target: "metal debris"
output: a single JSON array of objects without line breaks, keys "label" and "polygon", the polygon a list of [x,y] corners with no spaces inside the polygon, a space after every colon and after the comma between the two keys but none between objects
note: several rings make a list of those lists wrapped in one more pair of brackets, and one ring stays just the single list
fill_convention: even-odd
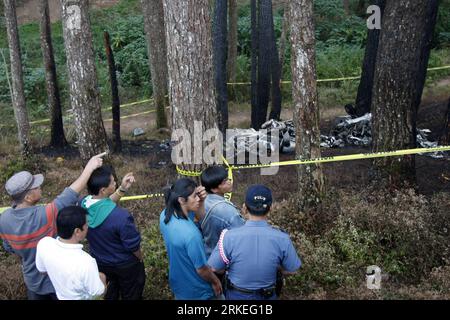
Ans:
[{"label": "metal debris", "polygon": [[[321,135],[321,141],[320,146],[326,148],[341,148],[347,146],[357,146],[368,147],[372,144],[371,120],[373,116],[369,113],[359,118],[353,118],[350,116],[345,116],[337,118],[336,125],[329,135]],[[280,141],[280,152],[284,153],[293,152],[295,149],[295,130],[292,120],[282,121],[278,121],[271,119],[262,125],[262,129],[279,129]],[[423,148],[430,148],[439,146],[437,142],[428,141],[428,135],[432,132],[428,129],[417,129],[417,146]],[[436,152],[423,154],[435,158],[444,158],[448,156],[443,152]]]},{"label": "metal debris", "polygon": [[136,137],[144,134],[145,133],[143,129],[141,128],[135,128],[132,133],[133,133],[133,136]]},{"label": "metal debris", "polygon": [[[252,128],[253,129],[231,129],[227,130],[226,141],[226,147],[229,148],[234,149],[234,154],[236,158],[241,159],[245,159],[247,155],[250,159],[253,157],[257,160],[258,154],[258,144],[264,146],[269,154],[275,151],[275,147],[270,140],[270,131],[266,132],[265,131],[261,132],[256,130]],[[231,154],[231,150],[227,150],[227,154]]]}]

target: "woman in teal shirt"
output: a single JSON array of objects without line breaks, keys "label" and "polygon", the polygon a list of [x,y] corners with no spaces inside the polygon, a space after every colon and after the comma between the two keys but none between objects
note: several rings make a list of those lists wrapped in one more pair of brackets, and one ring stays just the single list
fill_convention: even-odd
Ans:
[{"label": "woman in teal shirt", "polygon": [[204,214],[204,204],[207,194],[203,187],[198,187],[196,183],[189,179],[178,179],[166,194],[166,207],[162,212],[160,216],[160,230],[164,239],[169,259],[169,282],[176,299],[185,300],[201,300],[214,299],[222,294],[222,287],[219,280],[208,266],[202,236],[195,222],[200,220]]}]

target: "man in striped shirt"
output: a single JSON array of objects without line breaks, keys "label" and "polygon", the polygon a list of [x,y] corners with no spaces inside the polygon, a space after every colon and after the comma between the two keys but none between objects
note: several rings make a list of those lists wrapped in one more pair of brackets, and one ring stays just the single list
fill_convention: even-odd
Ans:
[{"label": "man in striped shirt", "polygon": [[38,205],[41,199],[41,188],[44,178],[41,174],[33,175],[25,170],[12,176],[5,184],[5,188],[13,201],[13,206],[0,215],[0,235],[3,241],[3,246],[8,252],[16,254],[21,258],[23,274],[29,300],[45,300],[56,299],[55,290],[48,276],[39,272],[35,264],[36,248],[39,240],[47,236],[56,237],[56,217],[61,209],[76,204],[80,193],[85,187],[92,172],[103,164],[102,156],[106,153],[102,153],[90,159],[79,178],[67,188],[53,201],[46,205]]}]

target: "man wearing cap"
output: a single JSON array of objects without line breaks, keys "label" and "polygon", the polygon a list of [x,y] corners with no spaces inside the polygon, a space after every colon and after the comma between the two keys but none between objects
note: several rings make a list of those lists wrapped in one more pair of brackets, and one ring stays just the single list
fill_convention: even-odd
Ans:
[{"label": "man wearing cap", "polygon": [[208,263],[214,271],[219,273],[228,270],[228,276],[226,294],[227,300],[276,300],[276,278],[279,270],[286,275],[295,273],[301,267],[301,262],[291,241],[289,235],[271,226],[267,221],[267,215],[270,210],[272,202],[272,194],[269,188],[262,185],[253,185],[248,188],[246,195],[244,209],[248,214],[249,218],[243,227],[223,231],[216,246],[209,259]]},{"label": "man wearing cap", "polygon": [[16,254],[21,258],[23,274],[29,300],[45,300],[56,299],[55,290],[48,276],[39,272],[35,264],[36,248],[39,240],[47,236],[56,237],[56,218],[59,210],[77,203],[80,192],[84,189],[91,174],[95,169],[101,166],[103,162],[102,157],[106,154],[100,154],[90,159],[79,178],[67,188],[52,202],[46,205],[37,205],[41,199],[41,188],[44,178],[42,174],[33,175],[25,170],[15,174],[6,182],[5,187],[13,202],[12,208],[7,209],[0,217],[0,235],[3,241],[3,246],[8,252]]}]

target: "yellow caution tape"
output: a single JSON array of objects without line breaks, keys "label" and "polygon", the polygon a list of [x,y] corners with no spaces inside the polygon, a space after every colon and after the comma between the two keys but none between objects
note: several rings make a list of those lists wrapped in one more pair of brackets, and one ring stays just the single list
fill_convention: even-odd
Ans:
[{"label": "yellow caution tape", "polygon": [[[243,165],[237,166],[228,166],[232,170],[262,168],[295,165],[303,165],[321,163],[336,162],[353,160],[364,159],[398,156],[417,154],[450,151],[450,146],[439,146],[441,147],[427,148],[421,148],[402,150],[382,152],[354,154],[350,155],[336,156],[302,160],[295,160],[279,162],[274,162],[266,164]],[[201,172],[196,171],[182,170],[177,165],[177,172],[182,175],[195,177],[201,175]]]},{"label": "yellow caution tape", "polygon": [[[231,167],[226,159],[222,155],[222,159],[228,170],[228,181],[229,179],[232,183],[233,181],[233,171],[232,167]],[[231,201],[232,196],[232,192],[231,192],[224,194],[224,198],[228,200],[229,201]]]},{"label": "yellow caution tape", "polygon": [[[345,161],[362,159],[366,159],[386,157],[399,156],[417,154],[440,152],[446,151],[450,151],[450,146],[439,146],[441,147],[427,148],[421,148],[402,150],[382,152],[356,154],[339,156],[326,157],[304,160],[295,160],[279,162],[275,162],[267,164],[244,165],[238,166],[230,166],[226,159],[222,157],[223,160],[228,169],[228,177],[231,181],[233,178],[233,170],[260,168],[294,165],[303,165],[319,163],[323,163]],[[161,193],[135,196],[130,196],[121,198],[120,201],[124,201],[139,200],[165,196]],[[177,166],[176,168],[178,173],[185,176],[197,177],[201,175],[202,172],[196,171],[183,170]],[[10,207],[0,208],[0,214],[9,208]],[[231,194],[229,196],[231,200]]]},{"label": "yellow caution tape", "polygon": [[245,169],[250,168],[257,168],[272,167],[294,165],[303,165],[320,163],[324,163],[345,161],[362,159],[366,159],[386,157],[399,156],[417,154],[450,151],[450,146],[440,146],[442,147],[426,148],[420,148],[403,150],[358,154],[338,156],[326,157],[304,160],[295,160],[279,162],[275,162],[268,164],[249,165],[237,166],[232,166],[233,170]]},{"label": "yellow caution tape", "polygon": [[[123,197],[118,201],[127,201],[140,200],[159,197],[164,197],[164,194],[160,193],[156,193],[154,194],[141,195],[135,196],[131,196]],[[1,214],[5,211],[11,207],[3,207],[1,208],[0,209],[0,214]]]},{"label": "yellow caution tape", "polygon": [[[360,79],[361,76],[353,76],[349,77],[334,78],[324,79],[318,79],[317,82],[334,82],[338,81],[355,80]],[[450,64],[449,66],[445,66],[429,68],[426,70],[431,71],[442,70],[446,69],[450,69]],[[250,82],[237,82],[233,83],[227,83],[227,85],[249,85],[252,83]],[[291,81],[281,81],[280,83],[285,84],[289,84],[293,82]]]},{"label": "yellow caution tape", "polygon": [[177,169],[178,174],[185,176],[192,177],[198,177],[200,176],[202,172],[200,171],[193,171],[181,169],[180,167],[176,166],[176,171]]},{"label": "yellow caution tape", "polygon": [[[355,80],[360,79],[360,76],[354,76],[350,77],[333,78],[325,79],[318,79],[317,82],[333,82],[338,81]],[[151,99],[147,99],[139,101],[126,104],[120,105],[120,108],[123,108],[149,102],[154,100],[152,97]],[[431,71],[442,70],[446,69],[450,69],[450,64],[449,66],[445,66],[429,68],[426,70]],[[124,119],[132,117],[150,113],[155,112],[155,110],[151,110],[143,113],[134,114],[129,116],[121,117],[121,119]],[[43,119],[30,122],[30,125],[45,123],[50,122],[50,119]],[[227,83],[227,85],[250,85],[252,82],[235,82],[233,83]],[[285,84],[289,84],[293,81],[281,81],[280,83]],[[112,106],[104,110],[108,111],[112,109]],[[112,121],[112,119],[107,119],[106,121]],[[4,126],[6,125],[1,125]]]},{"label": "yellow caution tape", "polygon": [[160,193],[155,193],[157,194],[140,195],[136,196],[131,196],[123,197],[119,200],[122,201],[127,201],[140,200],[159,197],[164,197],[164,194]]}]

